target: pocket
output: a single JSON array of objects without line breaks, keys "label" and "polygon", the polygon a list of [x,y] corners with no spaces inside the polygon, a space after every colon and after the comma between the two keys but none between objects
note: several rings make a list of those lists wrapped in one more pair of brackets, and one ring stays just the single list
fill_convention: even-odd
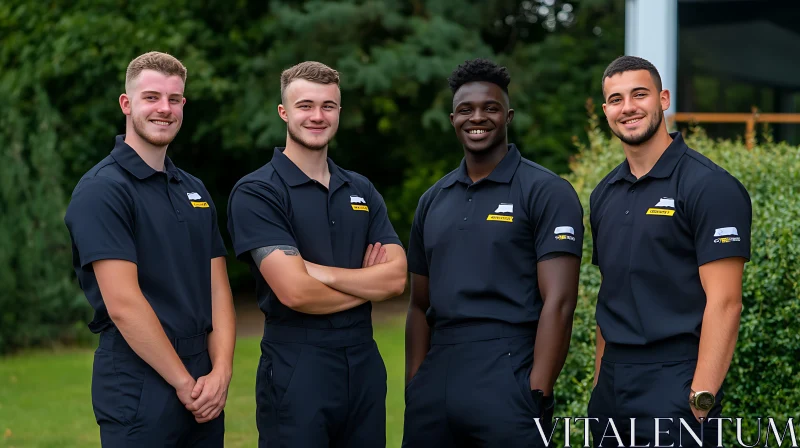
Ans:
[{"label": "pocket", "polygon": [[520,356],[519,352],[520,348],[515,343],[517,338],[512,338],[509,343],[508,352],[502,357],[506,359],[506,370],[510,376],[510,384],[514,386],[516,393],[523,403],[523,408],[530,412],[533,417],[540,417],[541,411],[532,398],[530,388],[530,374],[532,370],[532,352],[531,357],[525,356]]},{"label": "pocket", "polygon": [[[288,394],[289,395],[294,378],[295,372],[303,357],[303,352],[307,350],[302,344],[282,343],[269,343],[270,350],[265,359],[270,360],[264,368],[265,374],[265,378],[267,382],[273,404],[276,409],[281,409]],[[311,346],[307,348],[313,350]]]},{"label": "pocket", "polygon": [[120,353],[98,348],[95,353],[93,369],[92,388],[93,403],[97,421],[110,420],[129,427],[136,421],[142,400],[145,380],[149,368],[143,360],[133,353]]}]

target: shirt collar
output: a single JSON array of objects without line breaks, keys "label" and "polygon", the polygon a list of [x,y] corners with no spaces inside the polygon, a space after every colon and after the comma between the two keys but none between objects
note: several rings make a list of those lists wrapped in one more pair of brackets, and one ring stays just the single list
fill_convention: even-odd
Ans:
[{"label": "shirt collar", "polygon": [[[646,175],[638,180],[648,177],[657,178],[669,178],[677,165],[677,164],[688,148],[684,141],[680,132],[674,132],[669,134],[673,140],[650,171]],[[608,183],[612,184],[616,182],[630,177],[634,181],[636,180],[631,173],[629,164],[627,158],[619,167],[617,171],[613,177],[609,179]]]},{"label": "shirt collar", "polygon": [[[276,147],[271,162],[282,179],[291,187],[295,187],[313,181],[283,153],[286,147]],[[331,174],[330,189],[332,191],[345,183],[352,182],[348,173],[340,168],[329,158],[327,158],[328,168]]]},{"label": "shirt collar", "polygon": [[[520,162],[521,158],[520,152],[513,143],[508,145],[508,152],[500,162],[485,179],[498,183],[510,183]],[[457,181],[469,185],[473,183],[467,173],[466,160],[467,159],[463,158],[457,171],[442,184],[442,188],[447,188],[451,186]]]},{"label": "shirt collar", "polygon": [[[143,180],[158,172],[147,164],[132,147],[125,143],[125,134],[116,136],[115,146],[111,153],[112,158],[123,168],[135,176],[138,180]],[[181,180],[178,170],[169,157],[165,157],[165,170],[169,178],[180,182]]]}]

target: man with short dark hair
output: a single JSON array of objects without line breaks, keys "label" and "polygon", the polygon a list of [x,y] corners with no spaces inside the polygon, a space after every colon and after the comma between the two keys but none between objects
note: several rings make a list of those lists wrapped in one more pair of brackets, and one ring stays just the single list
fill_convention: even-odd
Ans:
[{"label": "man with short dark hair", "polygon": [[[735,349],[742,303],[741,291],[744,263],[749,259],[752,210],[749,195],[740,182],[709,159],[687,147],[680,133],[668,133],[663,114],[670,106],[670,92],[662,89],[657,69],[645,59],[624,55],[610,64],[603,76],[604,111],[611,131],[621,140],[626,160],[605,177],[594,190],[590,198],[593,263],[599,266],[603,278],[597,302],[597,343],[594,388],[588,409],[595,446],[659,444],[666,447],[672,444],[717,446],[718,421],[707,421],[721,414],[722,386]],[[629,419],[638,416],[634,428]]]},{"label": "man with short dark hair", "polygon": [[256,281],[259,305],[266,317],[256,382],[257,420],[260,447],[301,447],[381,448],[385,447],[385,425],[386,369],[372,336],[371,303],[400,295],[405,289],[406,263],[404,250],[388,219],[385,203],[370,181],[359,174],[339,168],[327,157],[328,145],[338,131],[341,97],[338,72],[319,62],[304,62],[284,71],[281,77],[281,102],[277,111],[287,125],[286,148],[276,148],[269,163],[238,181],[231,194],[228,208],[229,228],[237,257],[249,264]]},{"label": "man with short dark hair", "polygon": [[411,295],[406,328],[406,404],[403,447],[544,446],[543,437],[550,440],[554,405],[553,390],[568,350],[576,300],[583,233],[582,208],[572,185],[552,172],[522,157],[515,145],[508,143],[507,128],[514,115],[508,96],[509,75],[506,69],[482,58],[460,64],[449,79],[453,97],[453,113],[449,116],[465,155],[460,167],[443,177],[420,198],[409,241],[408,263],[411,274]]},{"label": "man with short dark hair", "polygon": [[226,251],[218,228],[216,209],[202,181],[175,166],[165,152],[182,125],[186,68],[175,58],[165,53],[149,52],[133,60],[127,68],[125,90],[118,101],[126,119],[126,134],[117,137],[112,153],[86,173],[75,188],[65,218],[73,242],[73,264],[81,286],[96,314],[88,327],[101,338],[94,359],[92,398],[103,447],[223,447],[224,409],[231,375],[235,335],[235,318],[225,260]]}]

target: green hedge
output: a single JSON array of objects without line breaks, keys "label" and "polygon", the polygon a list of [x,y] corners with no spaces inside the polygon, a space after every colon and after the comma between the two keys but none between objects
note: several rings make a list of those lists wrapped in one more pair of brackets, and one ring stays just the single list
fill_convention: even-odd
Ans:
[{"label": "green hedge", "polygon": [[[753,205],[752,258],[745,268],[743,291],[743,310],[739,337],[733,362],[726,380],[725,416],[751,418],[768,416],[783,419],[795,417],[800,399],[800,247],[800,148],[768,140],[748,152],[742,141],[713,141],[699,129],[692,129],[686,137],[687,144],[719,164],[742,182],[750,194]],[[589,197],[592,190],[604,176],[625,158],[620,142],[599,129],[597,116],[593,116],[590,123],[590,146],[581,148],[570,164],[572,173],[565,177],[573,184],[584,206],[586,231],[579,295],[569,356],[558,382],[559,405],[556,415],[569,416],[585,416],[593,378],[595,327],[595,305],[600,283],[599,270],[591,264],[591,234],[589,230]],[[756,428],[745,423],[745,428],[753,431],[744,434],[744,441],[751,445],[756,439]]]}]

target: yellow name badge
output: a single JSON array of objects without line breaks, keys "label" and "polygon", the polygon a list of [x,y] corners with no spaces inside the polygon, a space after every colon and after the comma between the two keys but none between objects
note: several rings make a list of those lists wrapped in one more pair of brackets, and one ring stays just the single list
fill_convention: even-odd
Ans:
[{"label": "yellow name badge", "polygon": [[195,208],[209,208],[209,204],[206,202],[199,202],[191,201],[191,205]]},{"label": "yellow name badge", "polygon": [[672,209],[650,208],[646,211],[646,215],[654,215],[669,216],[673,216],[676,210]]},{"label": "yellow name badge", "polygon": [[364,205],[361,205],[351,204],[352,209],[358,211],[369,211],[368,206]]},{"label": "yellow name badge", "polygon": [[509,222],[513,222],[513,216],[510,216],[500,215],[491,214],[487,216],[487,221],[498,221]]}]

